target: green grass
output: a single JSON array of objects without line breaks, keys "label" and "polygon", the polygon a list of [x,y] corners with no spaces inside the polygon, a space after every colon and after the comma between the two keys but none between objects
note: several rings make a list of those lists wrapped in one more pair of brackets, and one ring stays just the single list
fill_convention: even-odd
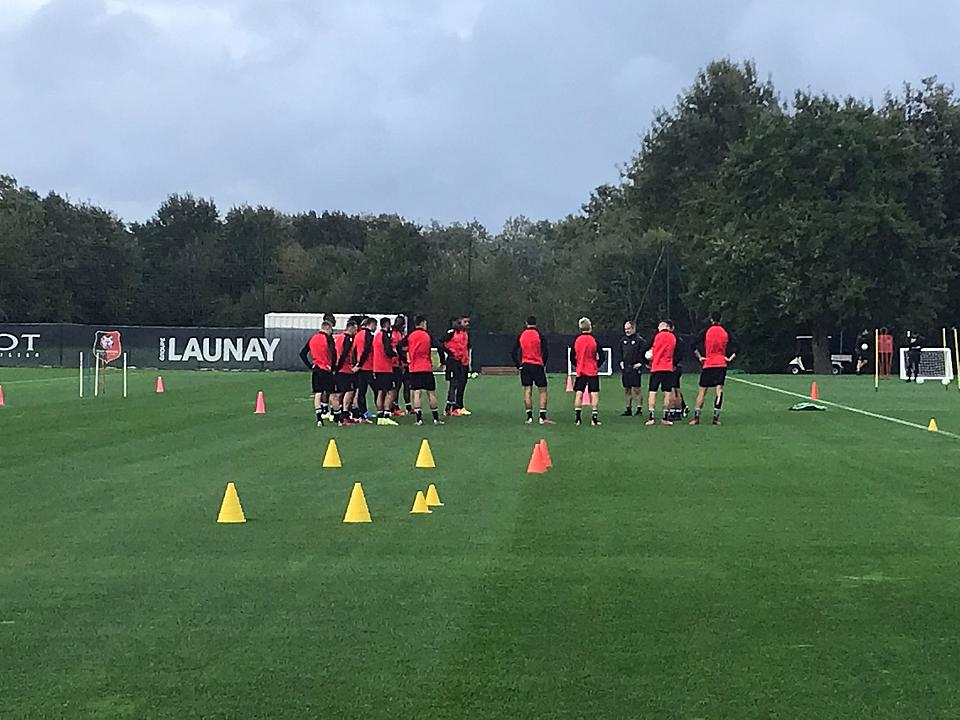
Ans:
[{"label": "green grass", "polygon": [[[636,418],[620,418],[621,392],[615,381],[604,384],[601,429],[573,428],[570,398],[554,380],[553,415],[562,423],[545,431],[523,426],[516,379],[481,378],[467,388],[473,416],[435,427],[319,429],[312,425],[307,375],[168,372],[165,396],[153,395],[154,373],[131,373],[131,398],[78,399],[70,372],[0,369],[7,405],[0,413],[0,710],[2,718],[814,718],[960,718],[960,440],[834,409],[824,413],[789,413],[790,397],[731,382],[722,427],[643,428]],[[866,378],[820,378],[821,397],[925,425],[933,415],[945,431],[960,431],[960,393],[931,384],[918,387],[890,381],[876,395]],[[250,523],[225,527],[214,522],[226,482],[235,481]],[[362,480],[374,519],[371,525],[341,525],[351,485]],[[446,506],[429,517],[408,515],[415,492],[436,481]],[[524,474],[531,445],[547,436],[556,468],[543,477]],[[428,435],[439,467],[434,471],[413,470],[419,440]],[[333,472],[319,468],[327,440],[336,436],[346,467]],[[806,393],[810,379],[768,376],[752,380]],[[269,414],[253,416],[255,394],[265,390]]]}]

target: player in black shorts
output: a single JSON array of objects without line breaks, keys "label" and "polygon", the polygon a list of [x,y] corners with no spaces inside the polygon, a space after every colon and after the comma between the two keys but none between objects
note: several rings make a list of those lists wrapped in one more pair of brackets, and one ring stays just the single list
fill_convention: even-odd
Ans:
[{"label": "player in black shorts", "polygon": [[645,339],[636,333],[634,324],[627,320],[624,324],[624,335],[620,341],[619,350],[620,358],[619,365],[621,372],[625,398],[625,410],[622,416],[633,416],[633,401],[636,400],[637,415],[642,417],[641,377],[644,349],[646,345]]},{"label": "player in black shorts", "polygon": [[[678,336],[674,357],[674,362],[675,368],[671,394],[671,406],[668,413],[668,417],[673,421],[678,421],[689,415],[689,409],[686,404],[681,388],[681,382],[683,373],[682,364],[682,347]],[[673,321],[668,320],[669,330],[676,336],[675,326]]]}]

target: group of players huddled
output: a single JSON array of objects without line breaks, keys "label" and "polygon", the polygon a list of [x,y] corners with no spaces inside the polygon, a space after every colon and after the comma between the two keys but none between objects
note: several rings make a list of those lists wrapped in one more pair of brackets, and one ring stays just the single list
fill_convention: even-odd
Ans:
[{"label": "group of players huddled", "polygon": [[[299,355],[311,371],[317,426],[333,421],[342,426],[358,423],[398,424],[393,418],[414,414],[417,425],[423,425],[422,393],[426,393],[434,424],[442,425],[437,398],[432,351],[436,352],[449,386],[444,416],[471,415],[462,402],[470,373],[469,316],[453,317],[443,338],[437,341],[428,333],[426,317],[416,315],[413,329],[407,334],[405,317],[388,318],[350,317],[343,332],[333,337],[334,316],[326,315],[319,331],[311,337]],[[646,425],[655,425],[657,392],[663,394],[661,424],[669,426],[690,414],[680,388],[682,348],[671,320],[662,320],[650,341],[637,334],[633,322],[625,322],[618,354],[626,405],[623,416],[642,416],[641,375],[645,366],[650,370]],[[727,366],[736,356],[735,340],[721,324],[720,313],[712,314],[709,325],[693,344],[693,353],[701,366],[698,394],[689,424],[698,425],[708,389],[714,389],[713,425],[719,424]],[[549,425],[546,365],[549,355],[548,342],[538,328],[536,318],[530,315],[512,350],[512,360],[519,371],[528,425],[534,423],[533,386],[538,387],[538,424]],[[588,398],[592,426],[599,426],[600,372],[606,360],[587,317],[578,320],[579,333],[568,348],[573,377],[575,424],[581,426],[584,400]],[[376,412],[370,410],[367,396],[372,390]],[[405,409],[400,408],[401,393]]]},{"label": "group of players huddled", "polygon": [[[688,410],[680,388],[682,372],[681,365],[682,349],[671,320],[664,320],[659,323],[656,333],[649,342],[637,334],[633,322],[624,323],[624,334],[619,343],[619,365],[625,396],[624,416],[634,416],[633,401],[637,401],[636,416],[643,416],[641,402],[641,373],[645,366],[650,369],[646,425],[655,425],[657,392],[663,393],[661,424],[668,425],[687,416]],[[713,313],[709,326],[694,343],[693,354],[701,364],[700,385],[691,425],[699,424],[706,393],[711,388],[715,390],[713,424],[719,424],[727,365],[735,359],[735,340],[721,324],[719,313]],[[592,322],[584,316],[578,323],[579,333],[569,348],[570,364],[576,376],[573,383],[575,424],[581,426],[584,398],[588,397],[592,426],[599,426],[600,371],[606,361],[600,345],[592,332]],[[535,384],[539,390],[539,422],[547,425],[547,383],[544,369],[548,353],[546,340],[537,328],[536,318],[531,316],[513,351],[513,359],[520,372],[528,423],[533,423],[532,388]]]},{"label": "group of players huddled", "polygon": [[[335,316],[324,315],[320,330],[311,337],[300,353],[301,360],[312,372],[312,385],[317,426],[332,421],[342,426],[358,424],[398,425],[393,418],[415,414],[417,426],[423,424],[421,394],[426,393],[434,424],[442,425],[436,395],[432,350],[436,350],[448,382],[448,393],[444,415],[461,416],[472,414],[463,406],[464,394],[469,375],[470,341],[468,316],[451,318],[450,326],[441,342],[436,342],[427,331],[427,319],[419,315],[415,317],[413,330],[406,332],[406,318],[400,314],[395,319],[354,316],[348,320],[343,332],[334,337]],[[375,411],[368,406],[368,397],[372,391]],[[405,409],[398,405],[402,393]]]}]

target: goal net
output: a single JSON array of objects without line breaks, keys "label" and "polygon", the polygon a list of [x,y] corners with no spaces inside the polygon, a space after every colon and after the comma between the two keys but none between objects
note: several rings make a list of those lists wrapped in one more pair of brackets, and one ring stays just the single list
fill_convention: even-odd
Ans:
[{"label": "goal net", "polygon": [[[918,370],[918,378],[930,380],[953,380],[954,376],[952,354],[950,348],[923,348],[921,352]],[[900,379],[904,380],[908,378],[907,372],[908,362],[908,348],[900,348]]]},{"label": "goal net", "polygon": [[[603,360],[598,370],[600,376],[610,376],[613,374],[612,349],[608,347],[601,347],[600,349],[603,356]],[[575,371],[569,357],[569,351],[567,351],[567,375],[575,375]]]}]

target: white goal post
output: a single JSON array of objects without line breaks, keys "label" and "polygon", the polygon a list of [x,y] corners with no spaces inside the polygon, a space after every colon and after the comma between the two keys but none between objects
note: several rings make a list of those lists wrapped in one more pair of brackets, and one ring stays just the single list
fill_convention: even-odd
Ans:
[{"label": "white goal post", "polygon": [[[940,348],[922,348],[918,369],[918,378],[926,380],[952,381],[955,377],[952,353],[950,348],[944,347]],[[900,351],[900,362],[899,375],[901,380],[907,380],[908,348],[902,347]]]},{"label": "white goal post", "polygon": [[[599,371],[599,375],[605,376],[609,376],[613,375],[612,349],[608,347],[600,347],[601,351],[605,354],[605,361]],[[576,375],[569,356],[569,348],[567,348],[567,375]]]}]

